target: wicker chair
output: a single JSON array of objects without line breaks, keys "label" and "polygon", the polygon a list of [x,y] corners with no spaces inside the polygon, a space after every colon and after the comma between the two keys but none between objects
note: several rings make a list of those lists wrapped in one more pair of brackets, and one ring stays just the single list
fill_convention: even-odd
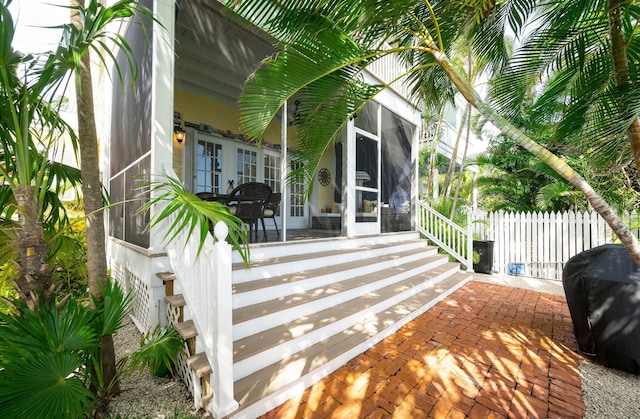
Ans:
[{"label": "wicker chair", "polygon": [[255,238],[257,241],[258,235],[258,221],[261,220],[266,239],[266,233],[264,230],[264,222],[263,215],[265,206],[269,200],[271,195],[271,188],[267,184],[255,182],[248,182],[238,186],[231,192],[228,203],[232,214],[239,218],[249,225],[250,233],[250,239],[255,230]]},{"label": "wicker chair", "polygon": [[278,209],[280,205],[282,193],[276,192],[271,194],[269,201],[266,204],[264,208],[263,215],[261,219],[263,228],[263,231],[266,236],[266,231],[264,219],[266,218],[270,218],[273,220],[274,224],[278,237],[280,236],[277,224],[275,218],[278,213]]}]

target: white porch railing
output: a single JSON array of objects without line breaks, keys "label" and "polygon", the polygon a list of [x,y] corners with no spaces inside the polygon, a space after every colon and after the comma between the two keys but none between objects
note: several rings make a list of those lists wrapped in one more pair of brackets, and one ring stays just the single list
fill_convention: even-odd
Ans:
[{"label": "white porch railing", "polygon": [[[172,242],[166,245],[166,250],[175,273],[177,286],[182,292],[187,306],[197,330],[196,347],[199,352],[205,352],[212,369],[210,384],[213,399],[207,409],[217,418],[225,417],[238,408],[238,404],[234,399],[233,384],[232,293],[232,251],[231,246],[225,240],[228,234],[228,227],[220,221],[214,228],[215,243],[209,234],[198,256],[198,249],[200,245],[197,234],[188,235],[188,229],[183,229]],[[199,407],[202,392],[199,379],[192,370],[194,402]],[[172,215],[160,225],[162,234],[177,217]]]},{"label": "white porch railing", "polygon": [[417,207],[417,218],[416,229],[421,233],[464,265],[470,273],[473,269],[473,231],[470,219],[468,219],[467,228],[464,228],[456,224],[425,203],[419,201]]}]

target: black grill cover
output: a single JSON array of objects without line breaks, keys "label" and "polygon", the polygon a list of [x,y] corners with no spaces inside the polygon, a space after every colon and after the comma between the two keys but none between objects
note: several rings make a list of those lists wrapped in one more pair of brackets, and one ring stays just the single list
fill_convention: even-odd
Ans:
[{"label": "black grill cover", "polygon": [[623,245],[608,244],[585,251],[573,257],[566,263],[563,273],[563,284],[579,349],[583,353],[597,357],[611,366],[636,374],[640,373],[640,270]]}]

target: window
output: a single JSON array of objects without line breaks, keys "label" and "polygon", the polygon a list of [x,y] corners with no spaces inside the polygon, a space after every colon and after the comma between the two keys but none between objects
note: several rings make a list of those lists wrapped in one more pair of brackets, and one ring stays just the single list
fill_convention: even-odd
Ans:
[{"label": "window", "polygon": [[[304,217],[304,209],[305,205],[304,196],[304,184],[301,182],[297,182],[299,183],[292,184],[290,190],[290,216],[295,217]],[[297,163],[299,164],[292,165],[292,171],[300,167],[302,163]]]},{"label": "window", "polygon": [[264,165],[264,182],[270,186],[273,192],[281,192],[281,157],[278,155],[272,154],[265,151],[263,159]]},{"label": "window", "polygon": [[199,140],[197,147],[197,180],[195,192],[206,192],[221,193],[222,155],[222,145],[210,141]]},{"label": "window", "polygon": [[255,182],[257,179],[257,151],[246,149],[240,147],[237,149],[236,170],[236,186],[249,182]]}]

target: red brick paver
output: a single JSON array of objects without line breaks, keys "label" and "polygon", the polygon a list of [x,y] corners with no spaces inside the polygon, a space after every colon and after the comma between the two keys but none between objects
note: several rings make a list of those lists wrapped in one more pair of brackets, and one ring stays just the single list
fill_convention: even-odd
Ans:
[{"label": "red brick paver", "polygon": [[576,347],[571,321],[565,297],[472,281],[395,333],[310,388],[302,395],[287,402],[267,414],[263,418],[507,418],[584,417],[584,407],[578,368],[579,355],[570,349]]}]

